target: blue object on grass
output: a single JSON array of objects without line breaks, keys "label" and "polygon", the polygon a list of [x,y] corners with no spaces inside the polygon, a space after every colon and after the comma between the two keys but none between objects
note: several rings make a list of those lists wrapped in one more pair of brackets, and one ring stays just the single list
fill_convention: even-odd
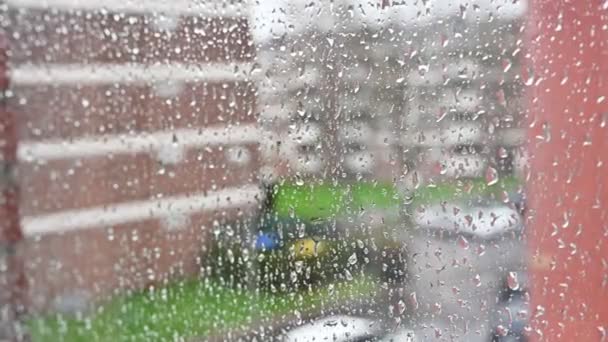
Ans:
[{"label": "blue object on grass", "polygon": [[256,250],[273,250],[279,248],[279,237],[277,233],[273,232],[262,232],[258,235],[255,246]]}]

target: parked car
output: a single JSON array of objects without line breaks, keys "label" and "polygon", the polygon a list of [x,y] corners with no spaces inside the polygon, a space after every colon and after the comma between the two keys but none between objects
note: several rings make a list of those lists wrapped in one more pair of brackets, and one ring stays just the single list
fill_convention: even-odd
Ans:
[{"label": "parked car", "polygon": [[413,329],[407,328],[388,329],[379,319],[342,315],[337,315],[319,318],[303,325],[298,326],[284,333],[282,342],[321,342],[325,341],[340,342],[418,342],[423,340],[417,338],[416,332]]},{"label": "parked car", "polygon": [[283,337],[283,342],[311,342],[316,341],[351,342],[378,341],[378,337],[381,336],[383,330],[381,325],[378,321],[371,319],[352,316],[339,315],[333,316],[325,317],[297,327],[285,333]]}]

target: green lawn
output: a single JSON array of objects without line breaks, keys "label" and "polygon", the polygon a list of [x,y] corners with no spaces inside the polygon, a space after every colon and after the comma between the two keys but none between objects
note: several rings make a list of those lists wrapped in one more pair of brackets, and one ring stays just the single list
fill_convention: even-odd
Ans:
[{"label": "green lawn", "polygon": [[514,176],[502,178],[496,183],[492,185],[487,185],[486,181],[482,179],[464,180],[460,180],[429,185],[420,188],[415,191],[412,199],[411,206],[416,207],[423,205],[435,204],[444,201],[467,201],[477,198],[482,198],[492,200],[502,201],[504,192],[508,192],[517,191],[521,186],[521,181]]},{"label": "green lawn", "polygon": [[79,318],[56,315],[52,316],[31,318],[27,323],[33,341],[171,341],[181,338],[187,339],[220,334],[231,329],[245,328],[261,319],[293,314],[296,310],[303,313],[317,310],[324,306],[353,298],[370,297],[377,289],[371,280],[356,279],[350,282],[336,285],[334,289],[324,288],[303,292],[276,294],[263,294],[231,289],[221,285],[215,281],[182,281],[166,287],[117,298],[98,307],[95,312]]},{"label": "green lawn", "polygon": [[[280,216],[294,215],[302,220],[313,220],[317,218],[325,218],[354,211],[364,208],[389,209],[398,208],[403,199],[393,184],[371,183],[361,183],[333,185],[325,184],[306,184],[302,185],[284,184],[278,187],[274,202],[274,211]],[[495,184],[488,186],[484,179],[464,180],[458,180],[420,187],[413,193],[410,206],[415,207],[422,205],[437,203],[441,201],[464,201],[479,197],[501,200],[503,191],[511,192],[518,189],[520,182],[516,177],[506,177],[501,179]]]},{"label": "green lawn", "polygon": [[304,185],[286,184],[280,186],[277,191],[274,202],[274,210],[280,216],[288,216],[292,214],[303,220],[313,220],[317,218],[325,218],[351,210],[357,210],[361,207],[367,208],[372,207],[384,209],[399,205],[399,196],[395,188],[389,184],[358,183],[333,186],[328,184],[308,184]]}]

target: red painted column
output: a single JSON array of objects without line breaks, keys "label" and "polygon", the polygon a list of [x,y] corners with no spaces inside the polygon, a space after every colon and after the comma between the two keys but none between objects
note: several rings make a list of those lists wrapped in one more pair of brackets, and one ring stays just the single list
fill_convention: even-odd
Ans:
[{"label": "red painted column", "polygon": [[26,284],[23,266],[19,253],[19,244],[23,238],[20,227],[19,216],[19,191],[14,172],[17,161],[16,155],[17,141],[15,117],[7,108],[6,99],[9,82],[7,67],[7,40],[0,34],[0,257],[1,261],[0,274],[0,339],[15,341],[22,340],[21,331],[18,323],[25,310],[25,294]]},{"label": "red painted column", "polygon": [[528,189],[530,213],[528,220],[529,244],[530,250],[532,339],[536,341],[608,341],[608,244],[608,8],[604,1],[574,1],[532,0],[528,17],[527,38],[530,70],[525,73],[529,102],[529,147],[531,156]]}]

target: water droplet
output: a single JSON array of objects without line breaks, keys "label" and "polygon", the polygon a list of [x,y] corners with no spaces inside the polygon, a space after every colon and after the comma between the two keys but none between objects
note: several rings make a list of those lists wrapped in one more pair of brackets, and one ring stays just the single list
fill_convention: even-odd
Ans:
[{"label": "water droplet", "polygon": [[410,304],[413,308],[414,309],[418,309],[419,305],[418,300],[417,302],[417,297],[416,292],[412,292],[411,294],[410,292],[409,299]]},{"label": "water droplet", "polygon": [[405,312],[406,306],[404,301],[403,300],[399,300],[398,305],[397,303],[398,313],[401,315]]},{"label": "water droplet", "polygon": [[507,278],[507,284],[510,290],[518,290],[519,288],[518,276],[516,272],[509,272]]},{"label": "water droplet", "polygon": [[490,166],[491,167],[488,167],[485,173],[485,179],[488,186],[491,186],[497,183],[499,179],[497,170],[494,168]]},{"label": "water droplet", "polygon": [[536,310],[534,316],[536,318],[540,317],[544,315],[546,310],[542,305],[537,305]]},{"label": "water droplet", "polygon": [[474,276],[473,281],[473,282],[476,287],[480,287],[482,282],[481,283],[481,278],[479,274],[478,274]]},{"label": "water droplet", "polygon": [[507,328],[502,325],[498,325],[496,328],[496,333],[500,336],[507,336],[509,331]]},{"label": "water droplet", "polygon": [[298,274],[302,273],[304,264],[304,262],[300,260],[299,260],[295,262],[295,270]]},{"label": "water droplet", "polygon": [[600,340],[600,342],[602,342],[606,341],[607,333],[606,328],[602,326],[598,326],[597,329],[599,334]]},{"label": "water droplet", "polygon": [[232,249],[228,249],[227,251],[227,255],[228,261],[230,264],[234,264],[235,260],[235,257],[233,252]]},{"label": "water droplet", "polygon": [[427,73],[429,69],[429,65],[419,65],[418,68],[418,73],[422,76],[426,74]]},{"label": "water droplet", "polygon": [[354,253],[348,258],[348,262],[351,266],[352,265],[356,264],[358,260],[357,257],[356,253]]},{"label": "water droplet", "polygon": [[470,245],[468,241],[464,236],[460,236],[458,239],[458,243],[460,247],[466,250],[468,249]]},{"label": "water droplet", "polygon": [[295,180],[296,185],[301,186],[303,186],[305,183],[302,177],[298,174],[297,173]]},{"label": "water droplet", "polygon": [[526,67],[528,68],[524,68],[522,78],[525,79],[525,83],[524,81],[525,86],[531,86],[534,84],[535,80],[534,71],[531,67]]},{"label": "water droplet", "polygon": [[542,126],[543,134],[541,138],[545,140],[546,142],[550,142],[551,140],[551,128],[549,124],[547,123],[543,123]]},{"label": "water droplet", "polygon": [[498,152],[498,154],[499,158],[504,159],[508,157],[508,150],[503,147],[499,147]]}]

